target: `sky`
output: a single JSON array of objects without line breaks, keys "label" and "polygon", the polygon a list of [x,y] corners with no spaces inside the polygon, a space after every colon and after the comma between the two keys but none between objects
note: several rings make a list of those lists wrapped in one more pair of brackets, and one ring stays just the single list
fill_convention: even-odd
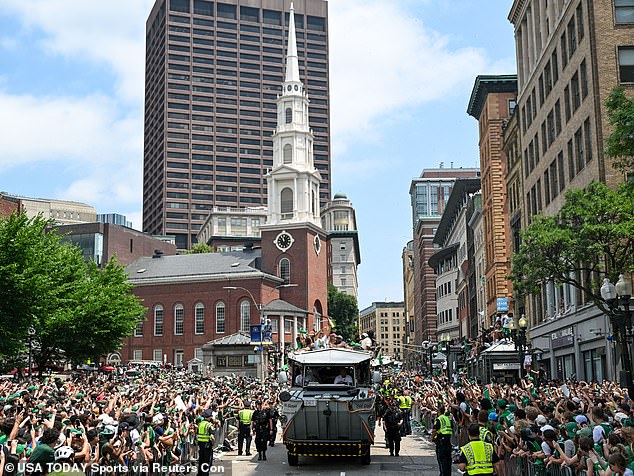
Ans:
[{"label": "sky", "polygon": [[[512,0],[329,0],[332,161],[332,193],[345,192],[356,209],[362,261],[359,267],[359,309],[363,309],[375,301],[402,301],[403,293],[401,252],[412,236],[409,184],[425,168],[479,166],[477,122],[465,113],[475,78],[479,74],[515,74],[513,29],[507,18]],[[95,206],[98,213],[124,213],[139,230],[142,222],[142,179],[145,21],[155,0],[1,0],[0,5],[0,190],[19,195],[81,201]]]}]

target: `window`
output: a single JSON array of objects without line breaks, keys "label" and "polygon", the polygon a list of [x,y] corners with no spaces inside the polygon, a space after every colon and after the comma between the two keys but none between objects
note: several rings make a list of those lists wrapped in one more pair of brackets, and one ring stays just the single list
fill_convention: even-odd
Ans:
[{"label": "window", "polygon": [[576,71],[571,79],[572,101],[573,111],[577,110],[581,104],[581,97],[579,81],[578,73]]},{"label": "window", "polygon": [[619,24],[626,23],[634,23],[634,0],[614,0],[615,18],[615,23]]},{"label": "window", "polygon": [[284,284],[289,284],[290,282],[290,261],[288,258],[284,258],[280,260],[279,265],[279,276],[284,280]]},{"label": "window", "polygon": [[560,151],[557,157],[558,164],[559,182],[559,190],[561,193],[565,187],[565,171],[564,156],[563,151]]},{"label": "window", "polygon": [[142,349],[137,349],[133,351],[133,360],[142,360],[143,358],[143,353]]},{"label": "window", "polygon": [[586,62],[584,58],[580,66],[580,70],[581,90],[582,98],[585,98],[588,94],[588,82],[587,71]]},{"label": "window", "polygon": [[142,337],[143,335],[143,329],[144,321],[139,321],[136,326],[135,328],[134,335],[136,337]]},{"label": "window", "polygon": [[585,162],[588,163],[592,160],[592,143],[591,128],[590,119],[586,118],[584,122],[584,128],[585,150],[586,155]]},{"label": "window", "polygon": [[285,109],[285,120],[286,124],[288,124],[292,123],[292,119],[293,113],[292,115],[292,110],[290,107]]},{"label": "window", "polygon": [[581,127],[575,133],[574,137],[575,149],[576,157],[577,171],[581,171],[585,165],[584,148],[583,136]]},{"label": "window", "polygon": [[538,80],[539,84],[539,102],[540,108],[543,104],[545,96],[544,83],[543,75],[540,75]]},{"label": "window", "polygon": [[216,333],[225,333],[225,304],[222,302],[218,302],[216,305]]},{"label": "window", "polygon": [[564,106],[566,124],[570,119],[571,117],[570,96],[570,90],[568,86],[566,86],[564,90]]},{"label": "window", "polygon": [[558,196],[559,190],[557,170],[557,160],[553,160],[553,161],[550,165],[550,194],[553,199]]},{"label": "window", "polygon": [[555,111],[555,120],[556,136],[559,136],[561,132],[562,128],[561,117],[561,107],[560,102],[561,101],[557,100],[554,111]]},{"label": "window", "polygon": [[154,349],[153,352],[153,360],[156,361],[163,361],[162,349]]},{"label": "window", "polygon": [[627,83],[634,82],[634,47],[619,47],[618,51],[619,67],[619,78],[621,83]]},{"label": "window", "polygon": [[183,335],[184,319],[184,307],[180,304],[176,304],[174,311],[174,335]]},{"label": "window", "polygon": [[205,330],[205,309],[203,303],[198,303],[195,307],[195,334],[199,335],[204,334]]},{"label": "window", "polygon": [[546,97],[549,95],[552,89],[553,82],[552,81],[552,74],[551,65],[550,61],[546,64],[544,74],[545,89],[545,93]]},{"label": "window", "polygon": [[164,311],[162,305],[156,305],[154,309],[154,336],[163,336],[163,329]]},{"label": "window", "polygon": [[240,304],[240,331],[244,332],[248,332],[250,328],[250,304],[248,300],[243,300]]},{"label": "window", "polygon": [[185,13],[189,13],[189,0],[170,0],[170,11],[180,12]]},{"label": "window", "polygon": [[566,33],[564,32],[561,37],[560,42],[561,48],[561,52],[562,68],[565,69],[568,63],[567,43],[566,40]]},{"label": "window", "polygon": [[[235,5],[224,4],[219,2],[217,5],[217,13],[218,17],[222,18],[235,20],[237,15],[236,9]],[[229,27],[229,24],[223,22],[223,26]]]},{"label": "window", "polygon": [[575,21],[574,16],[569,22],[567,26],[568,38],[568,47],[569,57],[572,57],[576,49],[577,45],[577,35]]},{"label": "window", "polygon": [[293,193],[292,189],[287,187],[283,189],[280,193],[280,204],[281,208],[280,211],[283,219],[286,218],[291,218],[293,213],[294,202],[293,197]]},{"label": "window", "polygon": [[285,144],[283,150],[283,163],[286,164],[291,164],[292,162],[293,153],[292,146],[289,144]]},{"label": "window", "polygon": [[568,160],[569,170],[569,179],[571,180],[575,177],[576,173],[575,161],[574,160],[573,143],[572,138],[569,142],[568,140],[567,149]]},{"label": "window", "polygon": [[227,365],[226,356],[217,356],[216,359],[216,367],[226,367]]},{"label": "window", "polygon": [[558,62],[558,56],[556,47],[551,56],[552,74],[552,79],[553,85],[557,83],[559,77]]},{"label": "window", "polygon": [[194,14],[199,15],[209,16],[213,16],[213,2],[206,0],[194,0]]},{"label": "window", "polygon": [[583,40],[585,30],[584,25],[584,18],[582,4],[580,2],[576,9],[577,31],[577,33],[579,41]]},{"label": "window", "polygon": [[194,351],[194,358],[195,358],[202,361],[203,359],[203,349],[201,348],[195,348]]}]

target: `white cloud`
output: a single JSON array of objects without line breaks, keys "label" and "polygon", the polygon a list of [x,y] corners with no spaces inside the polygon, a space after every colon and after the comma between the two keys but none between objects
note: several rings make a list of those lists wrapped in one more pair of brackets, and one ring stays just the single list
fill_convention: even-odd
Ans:
[{"label": "white cloud", "polygon": [[380,136],[380,124],[396,112],[419,106],[423,103],[435,100],[452,93],[458,85],[473,81],[475,76],[485,70],[487,61],[483,51],[472,48],[451,49],[450,38],[428,29],[417,19],[405,10],[402,2],[378,0],[347,0],[329,3],[332,111],[331,115],[334,153],[340,156],[350,142]]},{"label": "white cloud", "polygon": [[62,97],[40,98],[27,95],[11,96],[0,91],[0,127],[3,132],[0,136],[0,169],[38,162],[54,162],[84,178],[68,185],[64,184],[56,194],[58,198],[77,200],[96,205],[102,202],[113,203],[141,203],[142,121],[140,117],[118,117],[119,112],[116,103],[107,97],[95,95],[83,98]]},{"label": "white cloud", "polygon": [[10,11],[19,15],[26,26],[42,30],[46,36],[42,42],[42,47],[51,53],[102,62],[111,68],[117,79],[118,92],[122,98],[142,104],[144,85],[144,54],[145,22],[154,0],[117,0],[97,1],[75,0],[4,0],[0,6],[0,10]]}]

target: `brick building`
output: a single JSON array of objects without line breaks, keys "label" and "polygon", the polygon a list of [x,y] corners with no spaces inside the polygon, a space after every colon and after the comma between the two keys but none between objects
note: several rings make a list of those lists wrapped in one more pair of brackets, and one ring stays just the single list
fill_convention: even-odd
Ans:
[{"label": "brick building", "polygon": [[21,206],[20,200],[16,197],[4,194],[0,194],[0,217],[12,215],[11,214],[16,211],[20,211],[22,207]]},{"label": "brick building", "polygon": [[499,76],[478,76],[475,81],[467,112],[478,121],[479,130],[480,165],[482,188],[482,219],[485,237],[485,282],[487,323],[492,325],[498,312],[497,299],[502,298],[510,299],[512,295],[512,286],[507,277],[510,273],[509,219],[506,207],[506,162],[503,152],[503,128],[516,107],[517,93],[517,75],[501,75]]},{"label": "brick building", "polygon": [[177,251],[175,245],[130,228],[109,223],[94,222],[82,224],[60,226],[56,228],[57,232],[64,235],[63,241],[72,243],[80,247],[86,260],[93,259],[99,266],[103,266],[116,256],[117,260],[124,265],[129,264],[142,257],[153,256],[158,249],[163,255],[175,255]]},{"label": "brick building", "polygon": [[381,346],[383,357],[388,356],[398,360],[403,359],[403,336],[405,332],[406,319],[404,313],[404,302],[374,302],[368,307],[360,311],[360,333],[366,333],[373,330],[376,339]]},{"label": "brick building", "polygon": [[409,191],[411,200],[413,233],[413,255],[414,275],[413,344],[419,345],[424,341],[435,341],[437,325],[436,298],[436,277],[433,270],[428,264],[429,259],[437,250],[433,242],[434,236],[442,215],[446,201],[449,197],[453,184],[457,178],[468,178],[479,177],[479,168],[439,168],[437,169],[424,169],[419,177],[412,180]]}]

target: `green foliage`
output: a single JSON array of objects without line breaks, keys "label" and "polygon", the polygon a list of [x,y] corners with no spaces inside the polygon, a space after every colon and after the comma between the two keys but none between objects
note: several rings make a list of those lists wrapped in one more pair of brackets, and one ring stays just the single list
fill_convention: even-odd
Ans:
[{"label": "green foliage", "polygon": [[620,273],[634,270],[634,185],[630,183],[623,184],[615,191],[601,183],[591,183],[586,190],[570,190],[566,195],[566,202],[558,214],[554,216],[535,216],[529,226],[522,233],[522,243],[519,251],[513,258],[511,279],[520,296],[539,292],[541,284],[552,278],[557,284],[568,283],[587,294],[600,308],[606,309],[600,295],[601,278],[607,277],[615,283]]},{"label": "green foliage", "polygon": [[35,330],[33,341],[33,358],[39,369],[62,357],[74,361],[97,357],[115,350],[120,346],[122,338],[131,334],[136,324],[144,315],[144,308],[137,297],[133,295],[124,268],[113,260],[100,270],[94,262],[86,264],[78,247],[61,242],[61,235],[47,231],[51,223],[40,216],[29,220],[23,212],[0,220],[0,335],[0,358],[14,358],[25,350],[29,326]]},{"label": "green foliage", "polygon": [[339,291],[333,284],[328,283],[328,310],[330,317],[335,323],[335,329],[338,334],[342,335],[345,341],[356,337],[357,333],[358,307],[357,302],[355,297]]},{"label": "green foliage", "polygon": [[189,250],[184,254],[194,254],[213,253],[217,251],[212,247],[205,243],[200,242],[202,243],[197,243],[193,246],[191,250]]},{"label": "green foliage", "polygon": [[626,173],[634,171],[634,99],[626,97],[623,88],[614,88],[606,102],[608,120],[613,129],[609,136],[606,139],[606,155],[611,158],[615,159],[614,166],[619,170]]}]

